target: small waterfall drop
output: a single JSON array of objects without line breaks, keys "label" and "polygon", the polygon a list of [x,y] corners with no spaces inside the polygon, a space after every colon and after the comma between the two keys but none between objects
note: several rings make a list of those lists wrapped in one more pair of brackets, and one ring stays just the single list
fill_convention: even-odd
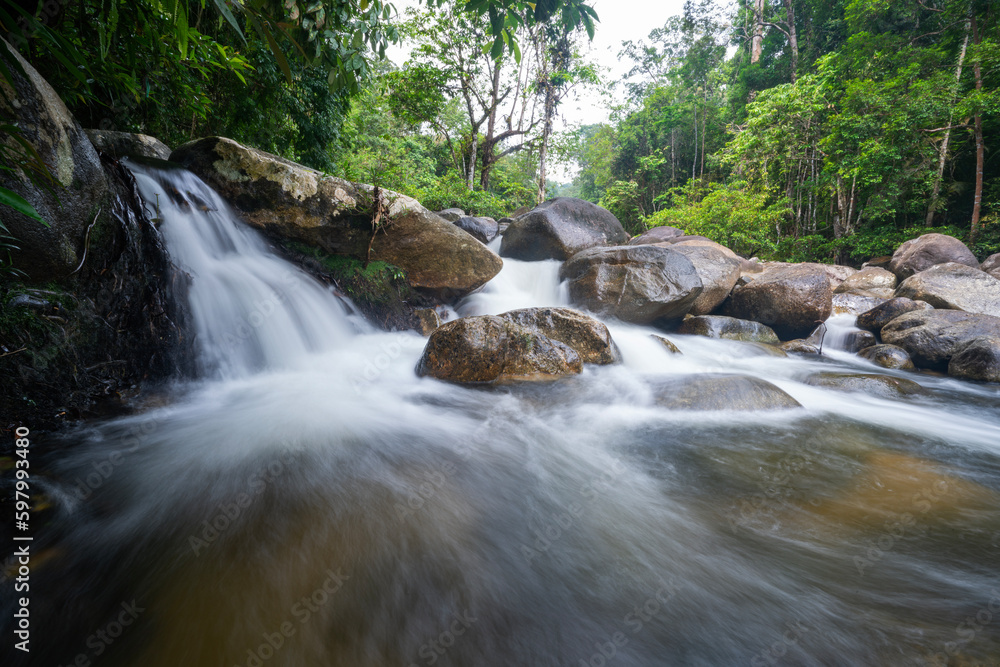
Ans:
[{"label": "small waterfall drop", "polygon": [[188,301],[194,321],[201,364],[206,374],[237,378],[260,370],[292,367],[307,360],[310,355],[344,345],[353,332],[344,306],[329,290],[297,268],[276,256],[257,232],[240,222],[227,204],[197,176],[186,170],[164,168],[129,162],[141,194],[156,217],[175,266],[190,278]]}]

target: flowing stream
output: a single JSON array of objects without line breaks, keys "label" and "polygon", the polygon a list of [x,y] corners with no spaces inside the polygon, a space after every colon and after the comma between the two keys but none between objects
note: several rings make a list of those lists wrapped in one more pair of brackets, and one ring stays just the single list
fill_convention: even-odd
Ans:
[{"label": "flowing stream", "polygon": [[[607,321],[624,357],[621,365],[585,368],[580,376],[553,383],[474,389],[416,377],[414,370],[426,340],[413,332],[382,333],[352,314],[350,304],[281,259],[190,172],[131,165],[177,266],[190,275],[190,303],[203,379],[177,386],[161,405],[77,431],[50,494],[61,503],[46,556],[34,575],[37,637],[54,637],[32,657],[38,665],[97,664],[187,667],[485,665],[1000,665],[1000,391],[997,386],[880,369],[827,343],[823,357],[774,357],[744,343],[665,334],[683,353],[672,355],[642,327]],[[802,408],[757,412],[668,410],[655,404],[652,387],[678,375],[721,372],[751,375],[774,383],[802,404]],[[569,305],[555,262],[506,261],[496,279],[455,307],[460,315],[499,313],[519,307]],[[803,380],[819,372],[882,373],[917,380],[928,393],[889,399],[810,386]],[[830,330],[843,333],[852,323],[836,320]]]}]

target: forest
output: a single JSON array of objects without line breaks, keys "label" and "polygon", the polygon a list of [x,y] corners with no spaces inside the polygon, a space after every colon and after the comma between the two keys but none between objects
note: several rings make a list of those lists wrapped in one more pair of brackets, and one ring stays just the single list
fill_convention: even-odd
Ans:
[{"label": "forest", "polygon": [[[891,253],[902,241],[933,231],[960,237],[982,258],[1000,249],[1000,164],[997,157],[1000,59],[997,7],[986,0],[833,0],[740,0],[734,5],[695,0],[643,40],[624,42],[618,57],[632,67],[626,80],[613,83],[588,54],[588,42],[601,23],[595,9],[578,0],[537,3],[515,0],[428,3],[402,12],[383,0],[139,0],[6,1],[0,13],[3,32],[54,87],[83,126],[150,134],[173,146],[200,136],[223,135],[349,180],[372,183],[415,197],[433,210],[454,207],[499,218],[551,196],[576,196],[605,206],[634,234],[661,224],[712,238],[748,257],[852,263]],[[566,96],[584,87],[616,92],[609,123],[555,130]],[[30,150],[11,140],[4,147],[5,169],[32,165]],[[410,57],[399,67],[383,57],[389,44],[405,44]],[[555,183],[550,175],[556,162],[575,175],[571,183]],[[17,128],[6,123],[0,131],[16,138]]]}]

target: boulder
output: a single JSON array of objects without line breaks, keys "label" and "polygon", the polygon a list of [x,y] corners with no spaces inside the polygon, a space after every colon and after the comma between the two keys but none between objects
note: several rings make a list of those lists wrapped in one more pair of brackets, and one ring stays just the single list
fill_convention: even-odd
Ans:
[{"label": "boulder", "polygon": [[456,226],[462,229],[484,244],[487,244],[495,238],[499,232],[499,226],[497,222],[491,218],[485,217],[473,217],[467,216],[461,218],[454,222]]},{"label": "boulder", "polygon": [[646,324],[657,322],[667,323],[681,319],[691,308],[702,290],[702,283],[691,261],[681,253],[656,245],[639,245],[589,249],[576,254],[561,267],[560,277],[568,282],[570,300],[596,313],[612,316],[627,322]]},{"label": "boulder", "polygon": [[782,351],[800,354],[821,354],[824,342],[827,332],[827,327],[824,322],[815,328],[807,338],[787,341],[778,346]]},{"label": "boulder", "polygon": [[1000,382],[1000,336],[984,336],[970,341],[959,348],[949,362],[948,367],[948,375],[965,379],[989,382]]},{"label": "boulder", "polygon": [[997,253],[990,256],[982,262],[979,269],[1000,280],[1000,253]]},{"label": "boulder", "polygon": [[545,381],[579,373],[582,369],[581,357],[569,346],[496,316],[487,315],[463,318],[444,324],[431,334],[416,369],[418,376],[428,376],[458,384],[492,384],[519,381]]},{"label": "boulder", "polygon": [[808,335],[820,322],[824,322],[832,313],[832,292],[829,279],[824,271],[810,266],[793,265],[767,270],[742,287],[736,286],[724,308],[725,314],[742,319],[752,320],[766,324],[775,330],[779,337],[786,340]]},{"label": "boulder", "polygon": [[503,262],[498,256],[465,232],[425,209],[421,208],[404,212],[393,220],[386,233],[376,235],[372,248],[371,259],[385,261],[404,270],[408,281],[416,290],[439,300],[448,301],[462,297],[481,287],[502,269]]},{"label": "boulder", "polygon": [[628,245],[639,245],[665,242],[676,237],[684,236],[685,232],[675,227],[665,226],[658,226],[652,228],[633,238],[628,241]]},{"label": "boulder", "polygon": [[878,344],[861,350],[857,355],[884,368],[892,369],[913,370],[915,367],[908,353],[904,349],[894,345],[882,344]]},{"label": "boulder", "polygon": [[834,289],[834,293],[846,293],[879,289],[892,290],[897,286],[897,279],[894,274],[882,268],[868,266],[847,277]]},{"label": "boulder", "polygon": [[466,217],[466,213],[461,209],[457,208],[449,208],[438,212],[437,215],[449,222],[455,223],[462,218]]},{"label": "boulder", "polygon": [[[374,189],[370,186],[348,182],[224,138],[210,137],[185,144],[173,151],[171,159],[199,175],[236,209],[248,223],[274,237],[313,245],[328,253],[366,259],[372,238],[372,214]],[[404,270],[411,285],[422,293],[437,299],[450,299],[467,294],[481,286],[500,271],[501,259],[463,231],[424,208],[414,199],[384,190],[391,224],[383,225],[372,245],[372,258],[387,261]]]},{"label": "boulder", "polygon": [[935,309],[931,310],[909,312],[895,318],[882,328],[881,335],[883,342],[901,347],[909,353],[916,366],[937,370],[945,370],[953,356],[973,340],[982,337],[1000,337],[1000,318],[987,315],[974,314],[956,310]]},{"label": "boulder", "polygon": [[560,197],[544,202],[515,220],[504,234],[500,252],[501,256],[530,261],[549,259],[566,260],[583,250],[598,246],[612,246],[627,243],[628,236],[621,224],[613,214],[594,204],[580,199]]},{"label": "boulder", "polygon": [[116,158],[127,157],[153,158],[163,160],[168,160],[172,150],[157,138],[148,135],[95,129],[87,129],[86,133],[97,150]]},{"label": "boulder", "polygon": [[1000,316],[1000,280],[981,270],[957,263],[949,262],[935,266],[915,274],[904,280],[895,291],[895,296],[924,301],[937,308],[959,310],[975,313]]},{"label": "boulder", "polygon": [[888,267],[892,259],[892,256],[887,255],[883,256],[878,256],[870,259],[866,262],[862,264],[862,269],[870,267],[882,268],[888,270]]},{"label": "boulder", "polygon": [[877,344],[876,336],[872,332],[865,330],[858,330],[847,333],[844,338],[843,345],[843,349],[848,352],[857,353],[865,349],[873,346]]},{"label": "boulder", "polygon": [[887,301],[859,315],[856,321],[856,326],[875,333],[879,333],[885,325],[894,319],[908,312],[927,310],[932,308],[929,304],[914,301],[910,299],[899,297]]},{"label": "boulder", "polygon": [[679,348],[673,343],[669,340],[664,337],[655,334],[651,334],[650,337],[657,341],[671,354],[682,354]]},{"label": "boulder", "polygon": [[[21,270],[34,282],[64,279],[78,268],[87,240],[87,230],[97,220],[99,212],[108,213],[111,205],[108,182],[98,154],[90,140],[52,87],[4,40],[0,38],[0,48],[12,74],[14,86],[12,90],[4,78],[0,76],[0,117],[15,123],[49,169],[54,180],[51,189],[36,186],[19,170],[0,170],[0,186],[8,189],[28,201],[49,226],[44,225],[8,206],[0,206],[0,222],[16,240],[17,250],[11,252],[14,268]],[[24,74],[12,66],[16,59]]]},{"label": "boulder", "polygon": [[770,327],[755,321],[743,320],[725,316],[702,315],[686,318],[679,327],[677,331],[682,334],[699,335],[714,338],[751,342],[776,344],[780,342],[778,337]]},{"label": "boulder", "polygon": [[805,384],[848,392],[861,392],[877,397],[891,399],[913,395],[924,395],[928,393],[921,385],[910,380],[883,375],[873,374],[845,374],[824,372],[811,376],[805,380]]},{"label": "boulder", "polygon": [[695,375],[675,377],[654,387],[654,399],[656,403],[669,409],[701,411],[710,410],[758,411],[801,407],[800,403],[775,385],[756,377],[722,374],[700,374]]},{"label": "boulder", "polygon": [[621,354],[608,329],[603,323],[578,311],[567,308],[526,308],[503,313],[499,317],[504,320],[548,337],[569,346],[579,354],[583,363],[602,364],[613,364],[621,361]]},{"label": "boulder", "polygon": [[848,292],[834,293],[832,296],[832,315],[847,314],[857,316],[872,309],[888,300],[888,297],[884,297],[876,294],[865,291],[860,291],[856,292]]},{"label": "boulder", "polygon": [[901,280],[938,264],[953,262],[976,268],[980,266],[974,255],[964,243],[953,237],[932,232],[905,242],[895,251],[887,268]]},{"label": "boulder", "polygon": [[743,356],[752,357],[768,356],[782,358],[787,358],[789,354],[776,344],[753,342],[743,342],[739,347],[740,351],[746,354]]},{"label": "boulder", "polygon": [[690,311],[694,315],[706,315],[716,309],[729,295],[741,274],[742,263],[740,259],[731,256],[711,246],[680,244],[668,246],[673,250],[682,254],[690,260],[703,285],[702,291],[695,301]]},{"label": "boulder", "polygon": [[423,336],[428,336],[441,326],[442,322],[440,317],[436,310],[431,308],[420,308],[414,310],[414,315],[417,319],[418,323],[418,330]]}]

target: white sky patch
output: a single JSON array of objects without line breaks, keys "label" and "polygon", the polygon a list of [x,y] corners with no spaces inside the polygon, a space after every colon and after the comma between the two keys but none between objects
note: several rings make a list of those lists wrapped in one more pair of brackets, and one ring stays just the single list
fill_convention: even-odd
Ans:
[{"label": "white sky patch", "polygon": [[[665,24],[668,18],[682,13],[684,0],[593,0],[592,4],[601,20],[596,27],[595,38],[585,53],[585,57],[605,69],[605,82],[621,82],[632,65],[630,61],[619,61],[618,54],[625,40],[646,40],[650,31]],[[610,85],[577,90],[559,106],[559,116],[554,129],[558,132],[575,126],[606,122],[609,117],[609,105],[620,101],[624,92],[620,87],[615,92],[616,100],[608,94]],[[410,49],[407,45],[390,47],[387,56],[398,65],[402,65],[409,55]],[[422,6],[421,0],[392,0],[401,15],[406,8]],[[572,176],[558,166],[549,177],[559,181],[568,181]]]}]

